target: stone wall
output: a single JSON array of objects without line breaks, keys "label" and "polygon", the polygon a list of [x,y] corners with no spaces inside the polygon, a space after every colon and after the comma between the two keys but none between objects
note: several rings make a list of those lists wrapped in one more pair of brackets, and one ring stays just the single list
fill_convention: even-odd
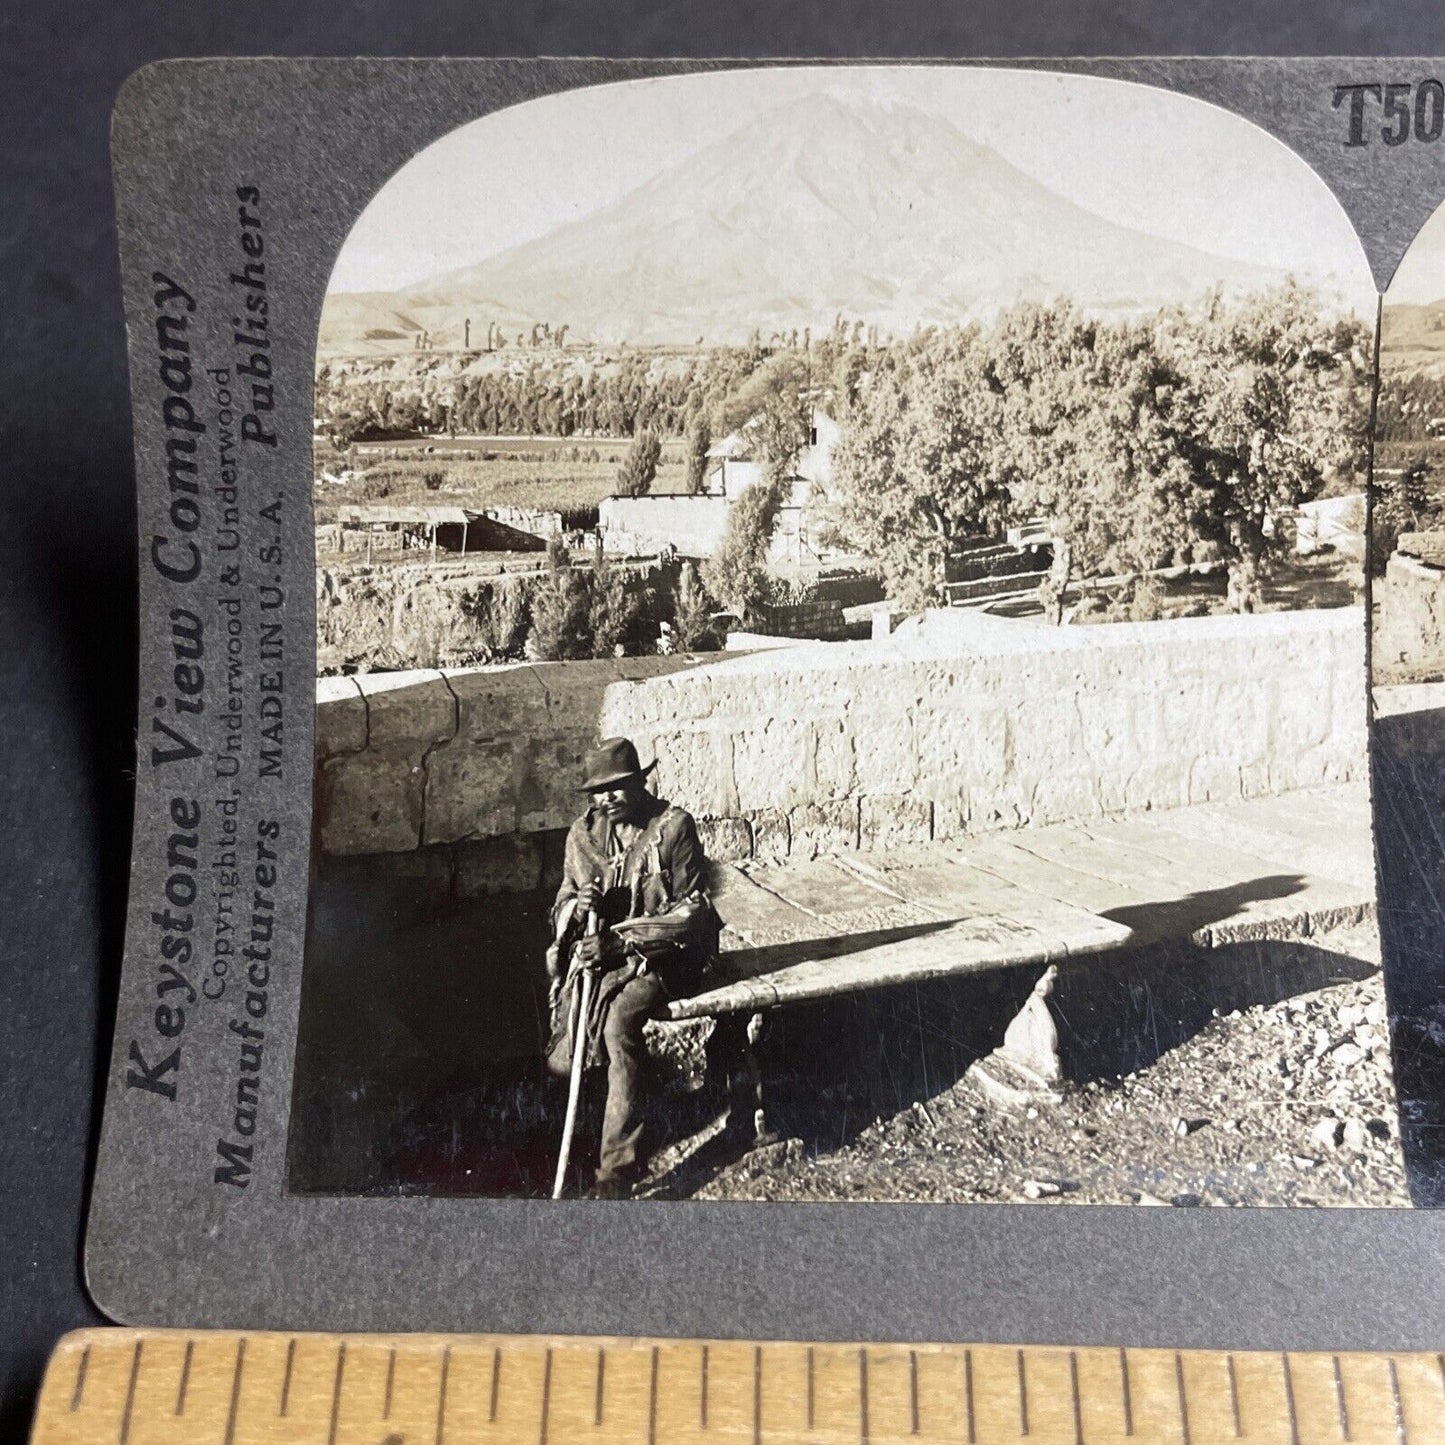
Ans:
[{"label": "stone wall", "polygon": [[[649,555],[674,547],[683,556],[703,558],[715,556],[725,535],[731,502],[722,496],[657,494],[634,497],[606,497],[599,504],[599,526],[606,551],[623,556]],[[796,506],[782,506],[769,544],[768,559],[775,564],[796,565],[805,551],[806,519],[804,508]]]},{"label": "stone wall", "polygon": [[1428,681],[1445,677],[1445,569],[1398,551],[1388,559],[1384,576],[1373,583],[1374,623],[1372,670],[1376,684]]},{"label": "stone wall", "polygon": [[659,789],[698,816],[716,857],[810,857],[820,851],[930,841],[980,831],[1284,791],[1363,776],[1365,761],[1364,628],[1358,609],[1058,629],[963,612],[937,612],[906,623],[886,639],[855,643],[810,643],[701,663],[685,658],[626,659],[322,680],[318,687],[317,788],[322,848],[333,856],[479,846],[478,860],[514,854],[521,841],[563,828],[579,809],[575,786],[583,753],[597,735],[628,734],[658,763]]}]

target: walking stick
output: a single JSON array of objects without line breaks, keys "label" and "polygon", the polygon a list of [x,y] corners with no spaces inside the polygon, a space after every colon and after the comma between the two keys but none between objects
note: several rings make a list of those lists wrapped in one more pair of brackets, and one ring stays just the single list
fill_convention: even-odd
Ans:
[{"label": "walking stick", "polygon": [[[591,969],[583,968],[581,975],[572,1027],[572,1053],[567,1104],[559,1155],[552,1194],[554,1200],[562,1197],[576,1123],[583,1071],[585,1064],[587,1019],[593,985],[593,975]],[[587,936],[593,936],[599,931],[596,911],[588,913],[585,930]]]}]

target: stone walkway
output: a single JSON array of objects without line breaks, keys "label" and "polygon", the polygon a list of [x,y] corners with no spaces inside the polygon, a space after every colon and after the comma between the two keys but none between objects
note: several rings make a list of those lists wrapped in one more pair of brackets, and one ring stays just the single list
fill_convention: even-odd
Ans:
[{"label": "stone walkway", "polygon": [[1299,939],[1370,917],[1376,896],[1369,799],[1362,783],[1234,802],[1205,804],[1102,821],[1031,828],[878,853],[842,853],[802,863],[722,865],[716,871],[716,903],[725,925],[720,986],[671,1006],[676,1019],[767,1008],[872,987],[1014,966],[1043,965],[1117,948],[1179,938],[1209,946],[1259,939]]}]

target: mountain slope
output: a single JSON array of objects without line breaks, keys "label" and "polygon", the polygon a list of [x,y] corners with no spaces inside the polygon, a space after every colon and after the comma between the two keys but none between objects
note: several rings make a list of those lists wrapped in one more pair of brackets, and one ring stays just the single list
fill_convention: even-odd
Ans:
[{"label": "mountain slope", "polygon": [[389,296],[328,297],[323,338],[396,328],[399,316],[457,342],[463,316],[472,317],[474,344],[494,319],[510,333],[542,320],[569,325],[574,339],[644,342],[739,341],[755,330],[828,329],[838,312],[893,332],[986,316],[1019,300],[1069,295],[1093,310],[1124,311],[1190,301],[1216,283],[1231,291],[1267,283],[1274,274],[1118,226],[1065,200],[941,119],[906,108],[848,105],[825,96],[769,112],[601,211],[496,256]]}]

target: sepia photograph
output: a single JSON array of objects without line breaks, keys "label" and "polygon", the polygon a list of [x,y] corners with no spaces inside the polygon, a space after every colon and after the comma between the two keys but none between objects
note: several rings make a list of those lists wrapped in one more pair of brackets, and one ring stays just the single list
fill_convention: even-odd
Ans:
[{"label": "sepia photograph", "polygon": [[315,355],[316,726],[310,894],[286,1172],[292,1194],[1202,1206],[1409,1205],[1377,921],[1367,739],[1367,643],[1376,716],[1445,709],[1445,220],[1426,228],[1386,300],[1375,408],[1376,292],[1356,234],[1328,187],[1294,152],[1238,115],[1142,84],[1039,71],[882,65],[727,70],[579,88],[478,118],[421,150],[374,194],[335,258]]},{"label": "sepia photograph", "polygon": [[1440,1101],[1445,1083],[1445,1014],[1439,985],[1439,948],[1427,921],[1437,912],[1445,849],[1435,817],[1445,797],[1445,531],[1445,211],[1436,211],[1411,244],[1382,299],[1379,378],[1370,526],[1372,744],[1377,772],[1376,806],[1387,811],[1380,822],[1408,845],[1389,862],[1400,893],[1390,917],[1395,953],[1392,1006],[1397,1044],[1399,1094],[1408,1155],[1421,1176],[1416,1193],[1431,1204],[1445,1203],[1445,1168]]}]

